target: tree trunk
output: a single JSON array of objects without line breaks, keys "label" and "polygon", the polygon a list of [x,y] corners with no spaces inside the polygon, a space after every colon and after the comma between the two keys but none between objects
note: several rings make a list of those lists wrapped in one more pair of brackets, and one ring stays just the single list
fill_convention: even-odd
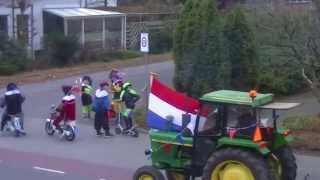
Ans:
[{"label": "tree trunk", "polygon": [[315,78],[313,78],[313,81],[306,75],[304,69],[302,69],[302,76],[307,83],[318,102],[320,103],[320,91],[319,84],[320,84],[319,80],[318,80]]}]

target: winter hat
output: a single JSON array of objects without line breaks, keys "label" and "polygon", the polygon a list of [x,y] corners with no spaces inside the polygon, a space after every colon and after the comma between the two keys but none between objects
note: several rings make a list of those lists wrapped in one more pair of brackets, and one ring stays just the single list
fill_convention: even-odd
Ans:
[{"label": "winter hat", "polygon": [[7,91],[12,91],[17,89],[18,88],[16,84],[12,82],[10,83],[8,83],[7,87]]},{"label": "winter hat", "polygon": [[72,86],[68,85],[63,85],[62,88],[62,90],[65,95],[71,92],[72,88]]},{"label": "winter hat", "polygon": [[104,81],[105,82],[100,83],[100,88],[103,88],[105,86],[109,86],[108,82]]}]

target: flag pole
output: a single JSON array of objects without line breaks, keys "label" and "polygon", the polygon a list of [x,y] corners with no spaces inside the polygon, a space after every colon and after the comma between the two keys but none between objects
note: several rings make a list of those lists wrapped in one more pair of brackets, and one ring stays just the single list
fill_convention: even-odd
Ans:
[{"label": "flag pole", "polygon": [[149,82],[148,82],[146,90],[146,112],[148,111],[149,103],[149,95],[151,91],[152,84],[154,79],[158,79],[159,75],[159,74],[152,72],[150,72]]}]

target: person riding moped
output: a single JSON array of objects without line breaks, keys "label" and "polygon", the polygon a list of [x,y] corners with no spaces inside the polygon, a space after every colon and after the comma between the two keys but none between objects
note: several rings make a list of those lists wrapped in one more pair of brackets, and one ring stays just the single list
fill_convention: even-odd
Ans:
[{"label": "person riding moped", "polygon": [[63,130],[60,125],[61,121],[75,123],[76,117],[76,106],[75,102],[76,98],[75,97],[72,93],[72,86],[64,85],[66,86],[62,86],[62,90],[64,94],[64,96],[60,104],[56,109],[57,112],[59,112],[59,114],[56,118],[53,123],[54,129],[58,130],[63,136]]},{"label": "person riding moped", "polygon": [[16,84],[11,82],[7,86],[7,90],[1,100],[0,104],[1,108],[5,108],[5,110],[3,113],[1,120],[1,131],[3,131],[4,127],[11,117],[15,116],[20,117],[20,122],[21,130],[22,132],[24,128],[23,123],[23,116],[22,105],[25,100],[25,98],[21,93]]}]

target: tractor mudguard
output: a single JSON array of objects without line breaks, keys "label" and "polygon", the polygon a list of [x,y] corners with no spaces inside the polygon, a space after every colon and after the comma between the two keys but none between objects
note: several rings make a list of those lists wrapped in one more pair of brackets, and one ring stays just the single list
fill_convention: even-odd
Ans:
[{"label": "tractor mudguard", "polygon": [[260,147],[258,143],[254,143],[252,140],[248,139],[232,138],[227,137],[223,137],[219,139],[218,138],[218,143],[217,148],[220,149],[226,147],[234,147],[250,149],[254,150],[258,152],[263,155],[266,155],[270,153],[270,150],[266,147]]},{"label": "tractor mudguard", "polygon": [[287,145],[293,141],[294,141],[294,137],[290,134],[290,131],[280,128],[277,131],[277,133],[275,133],[273,142],[272,147],[272,149],[277,149],[282,146]]}]

